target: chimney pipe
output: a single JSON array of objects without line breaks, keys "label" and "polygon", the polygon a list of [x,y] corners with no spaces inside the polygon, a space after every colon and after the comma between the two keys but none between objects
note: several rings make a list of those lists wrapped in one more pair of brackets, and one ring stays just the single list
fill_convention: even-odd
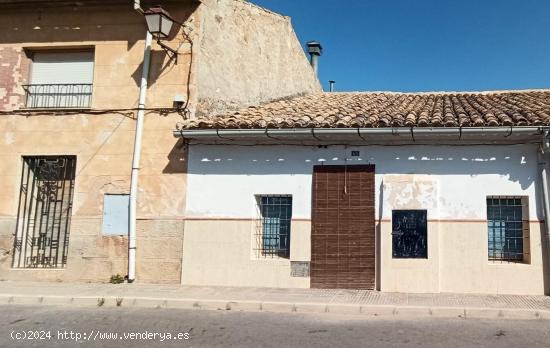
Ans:
[{"label": "chimney pipe", "polygon": [[330,92],[334,92],[334,88],[335,82],[334,80],[330,80],[329,83],[330,87],[329,90]]},{"label": "chimney pipe", "polygon": [[322,47],[320,43],[316,41],[309,41],[308,43],[307,41],[308,52],[310,56],[310,62],[313,69],[316,75],[318,74],[318,60],[319,58],[322,54]]}]

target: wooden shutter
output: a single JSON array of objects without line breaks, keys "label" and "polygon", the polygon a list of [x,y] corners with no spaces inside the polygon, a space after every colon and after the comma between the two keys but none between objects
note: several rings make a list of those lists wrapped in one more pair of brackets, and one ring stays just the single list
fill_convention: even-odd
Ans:
[{"label": "wooden shutter", "polygon": [[350,165],[348,166],[315,166],[313,178],[312,223],[311,288],[375,289],[375,224],[374,165]]}]

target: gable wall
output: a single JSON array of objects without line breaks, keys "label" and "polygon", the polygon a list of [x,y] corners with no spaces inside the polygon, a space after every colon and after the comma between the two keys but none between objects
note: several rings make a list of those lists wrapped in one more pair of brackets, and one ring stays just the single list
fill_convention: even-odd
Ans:
[{"label": "gable wall", "polygon": [[197,79],[198,89],[198,97],[197,116],[218,114],[250,105],[255,105],[269,101],[286,97],[321,92],[321,87],[293,29],[290,18],[269,11],[242,0],[205,0],[199,9],[202,18],[200,31],[199,60]]}]

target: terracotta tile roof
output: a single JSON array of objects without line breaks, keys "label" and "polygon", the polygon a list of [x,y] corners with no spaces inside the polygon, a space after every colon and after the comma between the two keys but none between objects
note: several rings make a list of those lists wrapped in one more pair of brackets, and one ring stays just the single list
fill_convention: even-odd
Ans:
[{"label": "terracotta tile roof", "polygon": [[231,114],[191,120],[184,124],[184,129],[199,129],[308,128],[353,128],[362,127],[366,128],[401,127],[438,127],[527,126],[550,125],[550,90],[526,90],[522,91],[445,93],[394,93],[390,92],[346,93],[324,93],[276,101],[259,106],[247,108]]}]

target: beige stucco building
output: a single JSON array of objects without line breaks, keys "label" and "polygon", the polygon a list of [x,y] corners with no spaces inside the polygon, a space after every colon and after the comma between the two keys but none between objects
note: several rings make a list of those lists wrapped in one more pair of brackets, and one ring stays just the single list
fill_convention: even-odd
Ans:
[{"label": "beige stucco building", "polygon": [[[41,1],[1,0],[0,5],[0,157],[0,280],[107,281],[114,274],[126,275],[128,258],[127,207],[140,83],[147,27],[143,16],[134,9],[131,1]],[[137,230],[137,278],[138,282],[181,283],[186,187],[187,153],[183,141],[170,135],[176,125],[200,115],[211,114],[285,97],[319,92],[321,88],[293,31],[290,19],[240,0],[158,1],[182,27],[175,25],[170,38],[162,42],[177,53],[177,65],[157,42],[153,42],[146,103],[138,197]],[[141,5],[146,10],[153,3],[142,0]]]}]

